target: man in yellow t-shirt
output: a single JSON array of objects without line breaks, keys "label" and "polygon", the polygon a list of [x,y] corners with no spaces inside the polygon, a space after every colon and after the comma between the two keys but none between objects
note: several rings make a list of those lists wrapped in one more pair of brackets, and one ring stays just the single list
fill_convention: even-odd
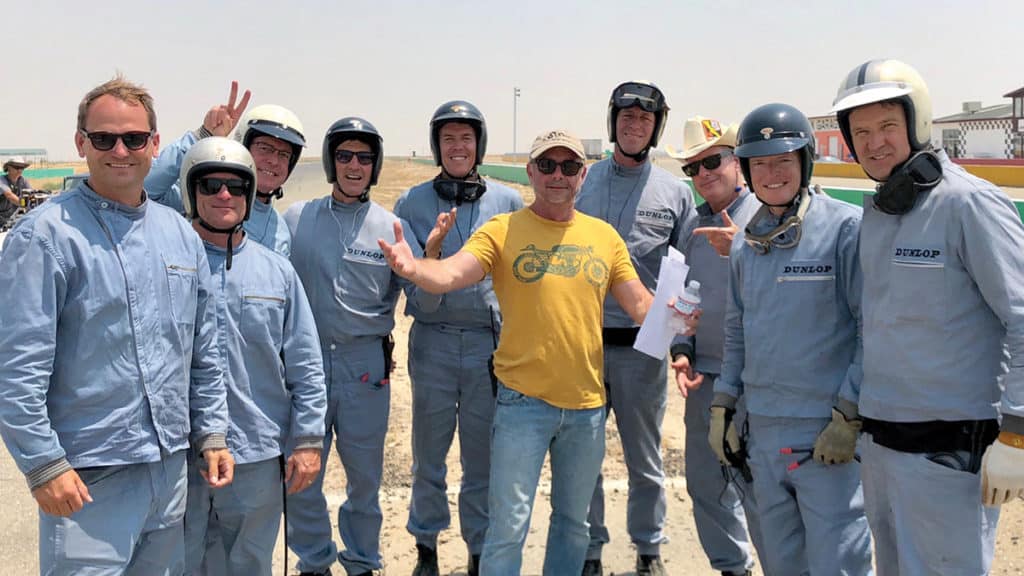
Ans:
[{"label": "man in yellow t-shirt", "polygon": [[[605,394],[603,382],[602,307],[607,291],[638,324],[642,322],[653,298],[637,277],[623,240],[609,224],[575,211],[574,200],[586,173],[584,148],[578,138],[560,129],[542,133],[533,143],[527,171],[536,199],[528,208],[497,216],[478,229],[457,253],[443,260],[416,259],[397,227],[395,245],[379,241],[394,271],[429,292],[444,293],[472,285],[490,273],[504,319],[501,340],[493,358],[498,385],[493,429],[489,499],[490,520],[481,561],[481,574],[518,574],[536,488],[546,453],[551,452],[552,514],[543,573],[547,575],[573,575],[581,572],[589,539],[586,515],[604,454]],[[438,233],[447,233],[455,211],[438,217]]]}]

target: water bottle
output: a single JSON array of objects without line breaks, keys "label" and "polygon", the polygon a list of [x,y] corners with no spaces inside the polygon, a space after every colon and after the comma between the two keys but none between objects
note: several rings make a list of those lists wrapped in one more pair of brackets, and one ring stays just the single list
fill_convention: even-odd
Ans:
[{"label": "water bottle", "polygon": [[676,300],[674,304],[675,311],[688,316],[692,315],[700,309],[701,300],[700,291],[700,283],[696,280],[691,280],[686,286],[683,292]]}]

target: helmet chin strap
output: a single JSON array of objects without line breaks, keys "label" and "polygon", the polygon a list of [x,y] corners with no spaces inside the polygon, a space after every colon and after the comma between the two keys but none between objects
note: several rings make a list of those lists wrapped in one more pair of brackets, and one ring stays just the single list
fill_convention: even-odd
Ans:
[{"label": "helmet chin strap", "polygon": [[335,187],[340,194],[344,197],[354,199],[358,199],[359,202],[364,203],[368,201],[370,189],[366,188],[364,191],[357,195],[353,195],[346,193],[337,182]]},{"label": "helmet chin strap", "polygon": [[278,187],[278,188],[268,193],[264,193],[257,191],[256,195],[259,200],[280,199],[283,197],[283,191],[282,187]]},{"label": "helmet chin strap", "polygon": [[619,152],[624,156],[633,160],[639,163],[643,162],[647,159],[651,147],[650,144],[646,146],[640,151],[636,153],[632,154],[628,153],[616,142],[616,147]]},{"label": "helmet chin strap", "polygon": [[200,226],[209,231],[215,233],[227,235],[227,244],[226,269],[230,270],[232,265],[233,245],[233,238],[235,233],[243,228],[243,223],[241,222],[230,228],[218,228],[211,225],[201,218],[197,218]]}]

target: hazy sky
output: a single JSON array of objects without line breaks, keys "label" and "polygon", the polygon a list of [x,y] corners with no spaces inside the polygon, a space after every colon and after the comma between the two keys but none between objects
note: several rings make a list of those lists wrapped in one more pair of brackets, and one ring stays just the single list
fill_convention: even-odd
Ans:
[{"label": "hazy sky", "polygon": [[444,2],[259,0],[240,2],[164,1],[106,2],[100,1],[0,0],[5,29],[0,147],[47,147],[51,160],[75,159],[73,136],[77,104],[86,91],[120,71],[149,88],[156,100],[159,128],[166,144],[200,123],[209,106],[225,101],[232,78],[253,92],[252,104],[277,103],[293,109],[303,121],[311,155],[319,155],[324,131],[336,118],[361,115],[382,130],[386,154],[429,154],[427,121],[439,104],[450,99],[469,99],[484,111],[490,132],[489,154],[513,149],[513,86],[520,86],[517,147],[523,152],[538,131],[566,127],[582,137],[607,139],[605,121],[609,92],[619,81],[651,79],[664,90],[672,110],[663,142],[679,147],[684,118],[696,114],[737,121],[755,106],[772,101],[788,102],[810,115],[828,113],[839,82],[850,69],[869,58],[894,57],[915,65],[929,84],[937,117],[959,111],[963,100],[982,100],[986,105],[1009,102],[1001,95],[1024,85],[1024,62],[1020,40],[1024,8],[1022,0],[954,2],[940,0],[782,1],[533,1],[502,2],[449,0]]}]

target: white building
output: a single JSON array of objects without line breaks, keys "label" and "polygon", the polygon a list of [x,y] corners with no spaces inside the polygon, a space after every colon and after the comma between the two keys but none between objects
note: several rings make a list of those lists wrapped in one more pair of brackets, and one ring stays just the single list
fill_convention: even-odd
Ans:
[{"label": "white building", "polygon": [[983,107],[981,102],[964,102],[960,113],[934,119],[932,129],[932,140],[933,144],[944,149],[952,158],[966,158],[1004,160],[1024,157],[1024,87],[1003,96],[1011,99],[1010,103]]}]

